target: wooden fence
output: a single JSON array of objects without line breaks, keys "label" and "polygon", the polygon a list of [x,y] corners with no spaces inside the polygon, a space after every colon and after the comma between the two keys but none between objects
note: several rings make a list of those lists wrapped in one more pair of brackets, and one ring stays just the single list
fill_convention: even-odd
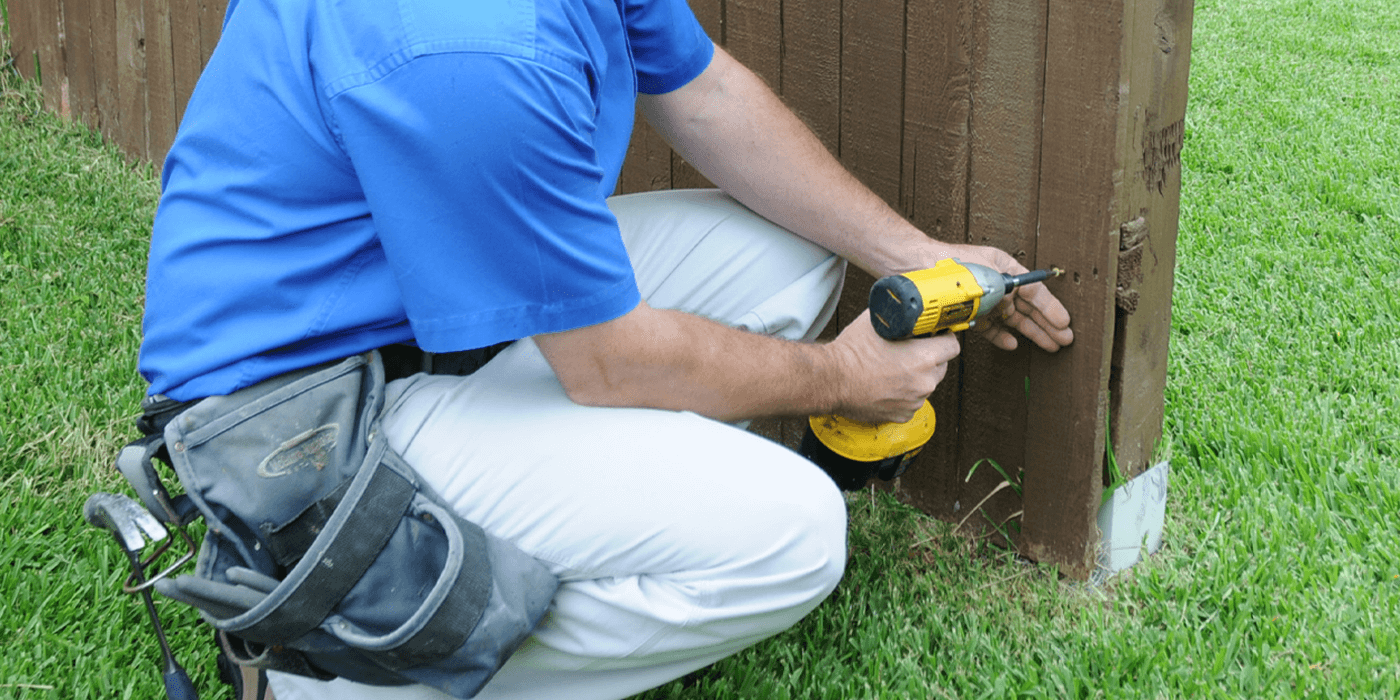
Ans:
[{"label": "wooden fence", "polygon": [[[767,80],[853,173],[925,231],[942,239],[1001,246],[1031,268],[1058,265],[1069,273],[1049,284],[1074,315],[1076,343],[1054,356],[1029,348],[1003,354],[969,333],[962,357],[934,398],[939,414],[938,434],[897,487],[898,494],[941,518],[957,521],[980,508],[968,528],[1003,527],[1024,554],[1082,578],[1094,568],[1106,446],[1129,477],[1151,466],[1161,431],[1193,0],[690,0],[711,36]],[[21,70],[32,77],[38,64],[48,107],[97,129],[134,158],[160,161],[171,143],[181,110],[218,36],[225,0],[8,0],[13,53]],[[707,185],[644,124],[636,131],[619,190],[628,192]],[[858,272],[851,275],[838,320],[842,325],[862,309],[871,279]],[[801,422],[768,421],[761,430],[792,444]],[[996,489],[1003,476],[982,460],[994,460],[1024,490]]]}]

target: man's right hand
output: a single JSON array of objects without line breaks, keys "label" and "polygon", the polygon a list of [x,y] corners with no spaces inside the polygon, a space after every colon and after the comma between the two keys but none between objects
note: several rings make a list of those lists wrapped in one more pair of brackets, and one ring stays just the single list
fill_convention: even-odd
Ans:
[{"label": "man's right hand", "polygon": [[875,333],[867,310],[843,330],[827,348],[844,356],[845,368],[842,373],[847,382],[842,394],[847,397],[835,413],[854,420],[870,423],[905,422],[911,418],[946,375],[948,363],[960,353],[960,344],[952,333],[944,333],[933,337],[891,341],[882,338]]}]

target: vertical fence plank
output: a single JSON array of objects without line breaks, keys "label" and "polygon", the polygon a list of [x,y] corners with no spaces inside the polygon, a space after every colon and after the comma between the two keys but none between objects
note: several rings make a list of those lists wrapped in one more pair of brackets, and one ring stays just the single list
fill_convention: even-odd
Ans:
[{"label": "vertical fence plank", "polygon": [[812,130],[830,152],[836,153],[839,145],[840,123],[841,14],[839,0],[785,0],[782,4],[780,51],[780,91],[785,101]]},{"label": "vertical fence plank", "polygon": [[117,32],[117,57],[116,76],[119,119],[117,141],[120,147],[132,158],[140,160],[149,160],[147,137],[145,36],[142,0],[116,0]]},{"label": "vertical fence plank", "polygon": [[1113,291],[1116,280],[1117,231],[1114,208],[1118,162],[1116,148],[1123,0],[1050,0],[1048,12],[1044,117],[1040,179],[1038,263],[1061,265],[1068,273],[1051,287],[1075,318],[1076,343],[1056,354],[1033,353],[1028,385],[1030,402],[1026,443],[1022,551],[1037,561],[1060,563],[1062,571],[1083,579],[1093,570],[1096,545],[1096,518],[1101,492],[1107,409],[1106,395],[1113,335]]},{"label": "vertical fence plank", "polygon": [[200,8],[198,0],[169,0],[170,10],[171,46],[174,98],[174,121],[178,126],[203,66],[201,41]]},{"label": "vertical fence plank", "polygon": [[781,4],[772,0],[726,0],[724,18],[726,50],[747,67],[753,71],[776,91],[781,90],[782,66],[780,53],[782,28]]},{"label": "vertical fence plank", "polygon": [[1126,225],[1120,228],[1119,274],[1116,293],[1116,327],[1110,383],[1111,437],[1116,460],[1129,479],[1154,465],[1156,446],[1162,434],[1173,280],[1181,181],[1180,160],[1186,107],[1193,10],[1193,0],[1140,0],[1130,6],[1124,61],[1128,71],[1127,103],[1120,111],[1119,149],[1126,164],[1117,218]]},{"label": "vertical fence plank", "polygon": [[8,27],[10,42],[10,50],[17,68],[23,77],[31,80],[35,78],[35,61],[41,29],[38,25],[36,0],[7,0],[8,14]]},{"label": "vertical fence plank", "polygon": [[224,17],[227,7],[227,0],[197,0],[199,8],[199,23],[201,54],[201,69],[207,64],[210,56],[214,50],[221,32]]},{"label": "vertical fence plank", "polygon": [[118,71],[119,61],[117,53],[118,23],[115,0],[89,0],[91,12],[91,24],[89,36],[94,72],[94,113],[92,126],[109,142],[119,142],[118,135],[120,131],[119,122]]},{"label": "vertical fence plank", "polygon": [[90,129],[97,129],[97,77],[92,44],[94,3],[90,0],[63,0],[67,73],[68,77],[70,106],[74,116]]},{"label": "vertical fence plank", "polygon": [[[911,222],[937,239],[961,243],[966,237],[971,106],[972,0],[933,0],[908,3],[902,186],[901,208]],[[960,404],[960,365],[956,361],[931,399],[938,418],[935,436],[899,482],[899,497],[938,517],[949,519],[960,517],[956,507],[962,500],[963,481],[957,473]]]},{"label": "vertical fence plank", "polygon": [[[842,3],[841,88],[837,155],[848,170],[891,206],[899,207],[903,121],[904,27],[904,0],[847,0]],[[869,289],[874,280],[865,272],[851,268],[835,319],[842,327],[852,321],[867,307]]]},{"label": "vertical fence plank", "polygon": [[972,0],[933,0],[908,2],[905,95],[905,113],[901,208],[912,223],[940,241],[963,242],[967,234],[968,179],[971,139],[973,25]]},{"label": "vertical fence plank", "polygon": [[37,29],[37,42],[36,49],[45,108],[65,118],[69,117],[67,99],[67,77],[63,43],[64,39],[62,4],[56,0],[39,0],[35,5],[32,16]]},{"label": "vertical fence plank", "polygon": [[[1028,267],[1035,267],[1045,46],[1046,0],[1005,0],[994,3],[978,3],[974,21],[973,86],[967,241],[1006,250]],[[1000,466],[1008,479],[1016,483],[1024,466],[1021,447],[1026,439],[1027,401],[1025,387],[1032,350],[1028,342],[1010,354],[995,347],[977,333],[964,334],[962,361],[962,402],[958,416],[961,442],[956,464],[961,475],[974,474],[970,480],[963,478],[962,504],[975,504],[997,489],[1004,475],[984,464],[972,471],[976,464],[988,459]],[[991,525],[1014,520],[1013,514],[1021,510],[1021,500],[1012,489],[1002,489],[980,508]]]},{"label": "vertical fence plank", "polygon": [[176,126],[175,89],[175,78],[171,37],[171,3],[167,0],[143,0],[143,11],[145,35],[147,130],[148,149],[147,156],[159,172],[174,137]]},{"label": "vertical fence plank", "polygon": [[849,170],[888,203],[897,207],[899,203],[903,120],[904,22],[905,13],[903,0],[848,0],[843,3],[841,77],[841,99],[839,156]]}]

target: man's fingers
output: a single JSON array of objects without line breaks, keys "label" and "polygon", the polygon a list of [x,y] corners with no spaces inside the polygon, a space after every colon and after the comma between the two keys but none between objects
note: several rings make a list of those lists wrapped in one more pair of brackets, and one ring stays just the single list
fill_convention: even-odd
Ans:
[{"label": "man's fingers", "polygon": [[1007,301],[1000,307],[997,319],[1001,322],[989,324],[984,335],[998,347],[1005,350],[1014,350],[1019,344],[1010,330],[1013,329],[1046,351],[1054,352],[1073,341],[1073,333],[1067,328],[1056,328],[1039,309],[1033,307],[1023,299],[1013,302]]},{"label": "man's fingers", "polygon": [[1070,316],[1064,306],[1049,290],[1043,283],[1036,283],[1018,289],[1014,299],[1018,309],[1028,316],[1033,316],[1037,310],[1040,314],[1039,321],[1044,323],[1047,329],[1068,329],[1070,322]]},{"label": "man's fingers", "polygon": [[1019,343],[1014,334],[1008,330],[1012,322],[1011,317],[1012,311],[1006,310],[998,317],[1000,322],[978,323],[983,337],[1000,349],[1008,351],[1014,350],[1018,347]]},{"label": "man's fingers", "polygon": [[1027,317],[1034,326],[1042,331],[1059,347],[1067,346],[1073,342],[1074,334],[1069,325],[1068,314],[1057,300],[1048,313],[1041,307],[1035,306],[1024,300],[1017,300],[1015,304],[1018,312]]}]

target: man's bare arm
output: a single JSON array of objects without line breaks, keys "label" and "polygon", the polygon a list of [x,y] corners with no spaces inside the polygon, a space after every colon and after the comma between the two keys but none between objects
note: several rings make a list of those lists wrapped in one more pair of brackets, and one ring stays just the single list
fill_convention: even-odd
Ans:
[{"label": "man's bare arm", "polygon": [[[1011,256],[990,247],[946,244],[930,238],[903,218],[841,166],[811,132],[758,77],[718,47],[712,63],[699,77],[674,92],[641,96],[638,101],[646,118],[678,152],[721,188],[764,217],[832,251],[877,276],[930,267],[947,256],[1013,273],[1026,271]],[[1048,352],[1073,342],[1068,313],[1042,283],[1020,288],[1003,303],[1003,308],[982,325],[991,341],[1008,350],[1016,347],[1015,337],[995,321],[1003,320]]]},{"label": "man's bare arm", "polygon": [[534,338],[572,400],[585,405],[646,407],[692,411],[722,420],[835,412],[857,419],[879,422],[908,420],[944,376],[947,362],[957,355],[958,343],[950,336],[892,343],[877,337],[867,319],[854,323],[829,344],[799,343],[734,329],[698,316],[642,305],[610,322]]}]

